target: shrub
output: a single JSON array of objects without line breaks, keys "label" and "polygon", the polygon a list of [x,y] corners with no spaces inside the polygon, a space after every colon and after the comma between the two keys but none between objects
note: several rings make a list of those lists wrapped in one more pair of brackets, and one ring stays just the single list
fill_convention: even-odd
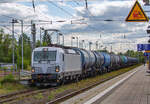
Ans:
[{"label": "shrub", "polygon": [[31,66],[29,65],[27,65],[27,70],[30,71],[31,70]]},{"label": "shrub", "polygon": [[13,75],[11,74],[4,76],[4,78],[0,81],[2,85],[3,84],[7,82],[12,82],[10,83],[15,82],[16,82],[16,81]]}]

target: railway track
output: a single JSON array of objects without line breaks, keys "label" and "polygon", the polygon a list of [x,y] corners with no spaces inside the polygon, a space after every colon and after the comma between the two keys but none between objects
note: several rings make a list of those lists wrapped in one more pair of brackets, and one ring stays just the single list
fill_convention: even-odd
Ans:
[{"label": "railway track", "polygon": [[[0,104],[7,103],[11,103],[18,100],[20,98],[27,97],[33,95],[35,95],[39,93],[43,93],[47,91],[51,91],[56,89],[59,87],[51,87],[53,88],[40,89],[36,90],[34,89],[33,91],[33,89],[21,91],[14,93],[0,96]],[[120,75],[124,73],[124,72],[117,75],[112,76],[108,78],[102,80],[98,82],[93,84],[81,89],[71,92],[60,97],[50,101],[50,102],[45,103],[48,104],[56,104],[72,97],[76,95],[92,88],[102,83],[111,79]]]},{"label": "railway track", "polygon": [[[78,90],[67,94],[61,97],[60,97],[51,101],[46,103],[46,104],[56,104],[61,102],[83,92],[92,88],[106,81],[110,80],[111,79],[117,76],[110,77],[100,81],[99,82],[95,83],[86,87]],[[118,76],[118,75],[117,75]]]},{"label": "railway track", "polygon": [[[0,104],[6,103],[10,103],[20,98],[26,97],[40,93],[43,93],[47,91],[47,90],[51,90],[51,91],[57,88],[56,86],[55,88],[51,88],[38,90],[31,90],[33,89],[21,91],[14,93],[9,94],[0,96]],[[91,88],[100,84],[101,83],[102,83],[115,77],[117,76],[112,76],[114,77],[110,77],[100,81],[101,82],[98,82],[86,87],[87,88],[83,88],[79,90],[75,91],[61,97],[46,103],[47,104],[54,104],[59,102],[64,101],[64,100],[74,96]]]},{"label": "railway track", "polygon": [[0,96],[0,104],[13,102],[14,101],[20,98],[26,97],[40,93],[43,93],[47,91],[48,90],[52,90],[57,88],[49,88],[47,89],[33,90],[30,89],[30,90],[19,91],[19,92],[9,94]]}]

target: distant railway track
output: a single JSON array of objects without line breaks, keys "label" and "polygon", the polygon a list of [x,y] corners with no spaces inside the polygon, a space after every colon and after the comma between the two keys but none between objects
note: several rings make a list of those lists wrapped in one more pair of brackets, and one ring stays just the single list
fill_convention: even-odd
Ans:
[{"label": "distant railway track", "polygon": [[1,72],[0,75],[0,77],[3,77],[13,73],[13,75],[18,75],[20,73],[16,72],[8,72],[4,73],[6,72]]},{"label": "distant railway track", "polygon": [[56,88],[49,88],[47,89],[33,90],[32,89],[28,90],[21,91],[14,93],[9,94],[0,96],[0,104],[7,103],[14,101],[22,97],[25,97],[33,95],[40,93],[42,93],[48,90],[52,90]]}]

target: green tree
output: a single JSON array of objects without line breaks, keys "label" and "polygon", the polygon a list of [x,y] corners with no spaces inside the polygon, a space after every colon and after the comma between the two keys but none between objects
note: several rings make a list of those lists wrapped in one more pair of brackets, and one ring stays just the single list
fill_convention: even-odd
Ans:
[{"label": "green tree", "polygon": [[[29,66],[31,63],[31,49],[30,38],[25,34],[23,34],[23,51],[24,49],[23,53],[24,59],[23,58],[24,65],[24,69],[26,69],[28,65]],[[17,50],[17,64],[20,69],[22,65],[22,36],[20,36],[19,39]]]},{"label": "green tree", "polygon": [[51,42],[51,37],[49,33],[48,35],[48,31],[45,31],[45,33],[43,37],[43,41],[42,39],[43,43],[42,45],[45,46],[49,46],[47,45],[51,44],[52,40]]},{"label": "green tree", "polygon": [[40,40],[37,40],[36,45],[36,47],[40,47]]}]

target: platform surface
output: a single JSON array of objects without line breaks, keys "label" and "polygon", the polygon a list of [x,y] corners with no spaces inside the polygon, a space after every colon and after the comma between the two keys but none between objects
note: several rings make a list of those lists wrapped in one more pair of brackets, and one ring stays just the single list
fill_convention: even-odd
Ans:
[{"label": "platform surface", "polygon": [[98,101],[93,104],[150,104],[150,73],[148,73],[146,72],[147,68],[146,66],[141,66],[143,67],[140,67],[138,71],[130,78],[127,80],[121,85],[116,89],[109,95],[104,99],[102,101]]},{"label": "platform surface", "polygon": [[[150,97],[150,73],[146,73],[147,67],[147,66],[142,65],[130,71],[116,77],[97,86],[89,90],[75,96],[63,102],[61,102],[61,104],[150,104],[150,102],[148,103],[148,97],[149,99]],[[123,79],[131,74],[133,73],[135,73],[131,76],[120,85],[119,86],[115,88],[104,96],[103,99],[98,99],[93,103],[87,101],[89,101],[98,95],[104,92],[115,84],[122,80]],[[150,98],[149,100],[150,101]],[[145,102],[147,103],[144,103]]]}]

